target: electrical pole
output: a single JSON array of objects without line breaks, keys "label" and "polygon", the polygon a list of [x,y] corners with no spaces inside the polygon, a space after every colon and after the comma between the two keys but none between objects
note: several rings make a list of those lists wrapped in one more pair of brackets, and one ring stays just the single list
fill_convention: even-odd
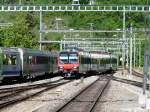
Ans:
[{"label": "electrical pole", "polygon": [[22,4],[22,0],[19,0],[19,5],[21,5]]},{"label": "electrical pole", "polygon": [[139,39],[139,69],[141,66],[140,62],[141,64],[141,43]]},{"label": "electrical pole", "polygon": [[130,30],[130,68],[129,73],[130,71],[130,76],[132,76],[132,36],[133,32],[132,25],[131,23]]}]

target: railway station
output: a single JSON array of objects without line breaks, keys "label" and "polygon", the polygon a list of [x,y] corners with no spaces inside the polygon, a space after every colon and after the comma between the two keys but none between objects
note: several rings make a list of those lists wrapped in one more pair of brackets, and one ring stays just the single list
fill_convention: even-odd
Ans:
[{"label": "railway station", "polygon": [[150,110],[150,29],[150,4],[149,0],[123,0],[111,0],[107,1],[99,0],[2,0],[0,3],[0,81],[0,112],[149,112]]}]

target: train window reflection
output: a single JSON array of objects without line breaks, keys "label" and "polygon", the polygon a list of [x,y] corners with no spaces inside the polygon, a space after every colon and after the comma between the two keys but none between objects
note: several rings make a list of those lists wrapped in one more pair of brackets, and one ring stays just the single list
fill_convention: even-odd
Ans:
[{"label": "train window reflection", "polygon": [[63,64],[67,64],[68,63],[68,59],[60,59],[60,63]]},{"label": "train window reflection", "polygon": [[16,57],[18,56],[9,54],[4,54],[3,63],[5,65],[16,65],[16,62],[17,58]]},{"label": "train window reflection", "polygon": [[76,64],[77,62],[77,57],[69,57],[69,63],[72,64]]},{"label": "train window reflection", "polygon": [[77,57],[77,54],[75,53],[70,53],[69,56]]}]

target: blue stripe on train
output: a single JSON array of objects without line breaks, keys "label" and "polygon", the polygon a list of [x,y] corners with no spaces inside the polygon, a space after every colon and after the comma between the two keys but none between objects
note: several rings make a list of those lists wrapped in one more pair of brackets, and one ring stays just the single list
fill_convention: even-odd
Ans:
[{"label": "blue stripe on train", "polygon": [[19,76],[20,75],[20,71],[3,71],[2,74],[4,76]]}]

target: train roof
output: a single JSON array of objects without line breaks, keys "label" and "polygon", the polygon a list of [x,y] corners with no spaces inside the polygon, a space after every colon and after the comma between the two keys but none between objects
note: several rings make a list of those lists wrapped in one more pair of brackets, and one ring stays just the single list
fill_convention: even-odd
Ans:
[{"label": "train roof", "polygon": [[35,49],[26,48],[22,48],[12,47],[13,49],[17,49],[22,51],[25,52],[39,53],[42,53],[40,54],[44,53],[45,55],[45,53],[50,54],[57,54],[59,52],[55,51],[47,51]]},{"label": "train roof", "polygon": [[97,58],[110,58],[111,57],[115,58],[117,57],[108,52],[92,52],[94,51],[90,52],[86,52],[84,51],[79,53],[81,54],[79,55],[82,55],[86,57]]},{"label": "train roof", "polygon": [[58,53],[78,53],[78,51],[61,51]]},{"label": "train roof", "polygon": [[35,49],[25,48],[11,47],[10,48],[0,47],[0,52],[4,52],[15,53],[23,52],[24,53],[35,54],[46,55],[50,55],[57,56],[58,52],[56,51],[43,51]]},{"label": "train roof", "polygon": [[4,53],[15,53],[15,54],[19,53],[18,50],[11,48],[0,47],[0,51]]}]

